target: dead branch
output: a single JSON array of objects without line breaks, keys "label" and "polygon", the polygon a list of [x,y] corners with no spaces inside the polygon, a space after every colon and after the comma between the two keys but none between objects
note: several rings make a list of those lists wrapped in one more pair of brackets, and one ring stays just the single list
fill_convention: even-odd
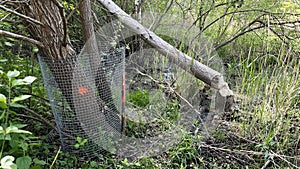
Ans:
[{"label": "dead branch", "polygon": [[40,47],[44,47],[44,46],[41,42],[31,38],[21,35],[17,34],[2,30],[0,30],[0,35],[7,37],[8,37],[12,38],[26,41],[36,45]]},{"label": "dead branch", "polygon": [[121,23],[122,23],[133,32],[138,35],[149,44],[155,48],[159,52],[164,55],[169,57],[172,62],[179,65],[180,67],[194,75],[197,78],[219,90],[219,94],[223,97],[232,96],[233,92],[229,88],[227,83],[225,82],[222,74],[201,63],[180,51],[159,37],[151,31],[146,28],[138,22],[132,18],[111,0],[98,0],[108,11],[118,18]]},{"label": "dead branch", "polygon": [[39,21],[25,15],[17,12],[8,8],[7,8],[2,5],[0,5],[0,9],[1,9],[8,12],[16,15],[20,17],[25,19],[30,22],[43,26],[44,24],[40,22]]}]

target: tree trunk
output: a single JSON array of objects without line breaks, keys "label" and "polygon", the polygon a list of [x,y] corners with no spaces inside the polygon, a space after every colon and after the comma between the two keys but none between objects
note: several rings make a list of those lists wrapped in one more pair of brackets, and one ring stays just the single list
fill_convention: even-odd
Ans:
[{"label": "tree trunk", "polygon": [[95,78],[95,86],[97,87],[100,99],[102,99],[98,101],[103,102],[102,104],[106,105],[112,111],[104,112],[108,122],[112,124],[116,130],[120,131],[120,120],[118,116],[116,115],[119,113],[115,105],[114,105],[110,87],[106,79],[106,75],[103,66],[105,66],[101,64],[101,57],[99,53],[98,43],[96,37],[94,29],[90,0],[82,0],[80,6],[79,4],[79,9],[82,23],[82,27],[85,43],[85,45],[83,51],[84,55],[88,54],[87,55],[86,57],[88,57],[93,77],[94,80]]},{"label": "tree trunk", "polygon": [[43,48],[39,47],[39,51],[43,59],[47,62],[48,66],[52,73],[59,88],[61,89],[62,93],[66,98],[71,108],[73,108],[72,100],[69,93],[72,88],[71,84],[72,74],[74,66],[74,62],[72,61],[76,55],[75,51],[72,47],[67,32],[66,21],[63,15],[64,15],[63,7],[54,0],[30,0],[30,6],[25,7],[24,11],[26,11],[28,16],[37,20],[44,24],[43,26],[35,24],[29,24],[27,29],[30,34],[43,44]]},{"label": "tree trunk", "polygon": [[[97,43],[95,36],[91,12],[91,8],[89,0],[83,0],[80,8],[84,38],[86,42],[83,53],[84,55],[78,57],[88,57],[83,59],[88,61],[89,65],[81,65],[71,44],[67,32],[67,24],[64,15],[63,6],[56,0],[30,0],[30,6],[24,6],[23,11],[26,11],[27,15],[44,24],[43,26],[29,23],[28,28],[28,32],[45,46],[38,48],[43,59],[47,64],[62,95],[66,100],[74,115],[76,114],[75,118],[71,115],[67,115],[62,112],[62,117],[63,125],[57,128],[64,128],[62,136],[61,134],[63,145],[65,141],[70,139],[69,135],[74,136],[78,134],[88,135],[91,140],[99,140],[98,127],[114,132],[117,137],[120,130],[120,119],[116,114],[117,109],[112,104],[112,100],[110,88],[106,80],[105,73],[102,68]],[[82,92],[78,90],[82,87],[89,92]],[[88,69],[82,66],[90,66]],[[72,147],[71,143],[65,143]],[[106,104],[110,109],[105,108]]]}]

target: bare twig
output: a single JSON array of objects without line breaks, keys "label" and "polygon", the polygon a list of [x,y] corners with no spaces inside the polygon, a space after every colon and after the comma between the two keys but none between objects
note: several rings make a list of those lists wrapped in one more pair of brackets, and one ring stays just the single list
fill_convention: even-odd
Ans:
[{"label": "bare twig", "polygon": [[8,12],[16,15],[20,17],[25,19],[30,22],[43,26],[44,24],[39,21],[25,15],[17,12],[8,8],[7,8],[2,5],[0,5],[0,9],[2,9]]},{"label": "bare twig", "polygon": [[31,43],[36,45],[40,47],[44,47],[44,46],[41,42],[31,38],[21,35],[17,34],[2,30],[0,30],[0,36],[3,35],[1,36],[10,37],[16,39],[23,40]]},{"label": "bare twig", "polygon": [[[224,29],[222,30],[223,29],[219,29],[218,38],[217,36],[217,40],[218,42],[220,38],[221,40],[221,37],[225,34],[226,30],[228,30],[229,27],[232,21],[233,21],[234,15],[232,15],[229,20]],[[226,8],[225,14],[228,12],[229,8],[230,7]]]},{"label": "bare twig", "polygon": [[160,23],[161,22],[163,18],[171,8],[174,2],[174,0],[171,0],[170,4],[168,6],[164,12],[160,17],[156,23],[155,24],[153,30],[154,33],[158,27],[159,27]]},{"label": "bare twig", "polygon": [[285,162],[291,166],[297,169],[300,169],[300,167],[293,164],[283,157],[287,157],[286,156],[275,153],[271,151],[273,156],[276,157],[277,157]]},{"label": "bare twig", "polygon": [[226,41],[220,44],[215,47],[216,50],[228,44],[239,37],[249,32],[251,32],[255,30],[260,29],[266,27],[263,25],[262,25],[249,29],[246,30],[237,34]]},{"label": "bare twig", "polygon": [[261,168],[261,169],[265,169],[269,164],[271,162],[270,157],[266,162]]},{"label": "bare twig", "polygon": [[[17,116],[29,119],[34,119],[32,120],[38,121],[42,123],[44,123],[44,121],[39,118],[37,118],[35,117],[22,114],[19,114],[18,112]],[[53,129],[52,127],[54,126],[48,126],[51,127]],[[47,123],[46,125],[48,125]],[[54,129],[55,129],[55,128],[54,127]]]},{"label": "bare twig", "polygon": [[38,121],[41,121],[49,126],[54,129],[57,130],[55,126],[49,122],[50,121],[46,119],[40,115],[36,112],[28,108],[24,107],[22,108],[34,116],[40,120]]},{"label": "bare twig", "polygon": [[22,94],[26,94],[31,95],[38,98],[43,100],[47,102],[50,102],[50,100],[44,97],[31,93],[27,92],[23,92]]},{"label": "bare twig", "polygon": [[265,154],[262,152],[258,152],[254,151],[244,150],[228,149],[224,148],[216,147],[203,143],[199,145],[202,147],[207,148],[214,150],[221,151],[225,152],[238,154],[241,155],[247,155],[247,154],[259,156],[263,156]]},{"label": "bare twig", "polygon": [[[196,19],[192,25],[196,25],[196,24],[199,20],[203,20],[201,18],[208,15],[212,10],[222,6],[225,5],[229,4],[231,2],[228,2],[224,3],[217,4],[214,6],[215,5],[211,5],[210,9],[209,9],[202,14],[199,15],[197,19]],[[199,24],[201,24],[204,22],[202,21],[203,22]]]}]

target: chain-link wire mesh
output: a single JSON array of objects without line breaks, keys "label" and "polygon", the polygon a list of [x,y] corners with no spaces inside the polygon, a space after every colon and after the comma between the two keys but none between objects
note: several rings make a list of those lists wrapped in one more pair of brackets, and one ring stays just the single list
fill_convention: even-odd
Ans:
[{"label": "chain-link wire mesh", "polygon": [[115,151],[115,146],[113,141],[119,140],[121,127],[120,116],[122,101],[122,78],[125,68],[125,48],[117,48],[112,50],[103,50],[98,54],[81,54],[76,57],[70,57],[64,60],[53,61],[50,57],[39,56],[39,60],[44,80],[45,85],[57,126],[57,130],[60,136],[62,146],[64,150],[75,152],[85,156],[97,155],[106,151]]}]

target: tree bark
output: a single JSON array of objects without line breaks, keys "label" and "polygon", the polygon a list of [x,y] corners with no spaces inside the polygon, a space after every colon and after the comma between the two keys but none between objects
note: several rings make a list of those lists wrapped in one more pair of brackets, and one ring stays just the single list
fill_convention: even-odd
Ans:
[{"label": "tree bark", "polygon": [[58,4],[54,3],[54,0],[41,0],[43,1],[30,0],[31,8],[26,10],[28,12],[27,15],[44,24],[43,26],[35,24],[29,24],[28,30],[32,37],[36,37],[39,41],[43,43],[45,47],[40,49],[41,54],[42,53],[44,57],[48,57],[54,60],[62,60],[68,58],[68,56],[72,56],[76,54],[72,47],[67,34],[66,22],[63,14],[62,7],[59,7]]}]

